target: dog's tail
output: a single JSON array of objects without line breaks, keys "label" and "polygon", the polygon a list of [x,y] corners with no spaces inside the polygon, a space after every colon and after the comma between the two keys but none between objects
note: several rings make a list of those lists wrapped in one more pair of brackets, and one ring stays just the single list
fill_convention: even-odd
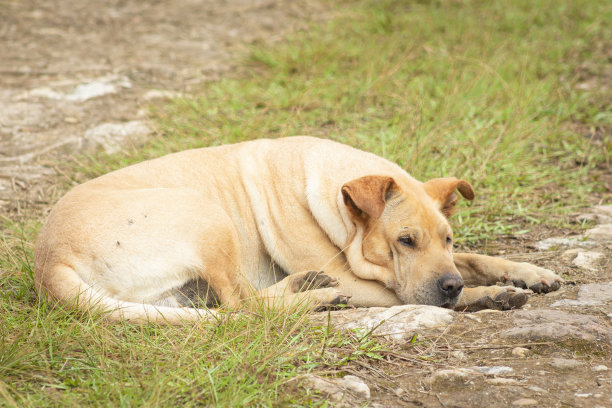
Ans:
[{"label": "dog's tail", "polygon": [[157,306],[148,304],[123,301],[115,299],[86,283],[71,266],[61,264],[57,264],[49,268],[43,268],[43,271],[36,271],[35,282],[39,294],[47,296],[51,299],[56,300],[84,311],[96,310],[101,312],[103,317],[113,321],[126,321],[137,323],[155,322],[161,324],[177,325],[188,321],[218,319],[218,315],[215,310],[184,307]]}]

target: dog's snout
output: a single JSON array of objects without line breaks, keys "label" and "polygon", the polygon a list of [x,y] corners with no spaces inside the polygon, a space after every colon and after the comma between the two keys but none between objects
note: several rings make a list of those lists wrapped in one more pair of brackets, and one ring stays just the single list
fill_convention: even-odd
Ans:
[{"label": "dog's snout", "polygon": [[461,277],[455,274],[447,274],[438,279],[437,285],[439,289],[446,297],[450,298],[454,298],[458,296],[465,285]]}]

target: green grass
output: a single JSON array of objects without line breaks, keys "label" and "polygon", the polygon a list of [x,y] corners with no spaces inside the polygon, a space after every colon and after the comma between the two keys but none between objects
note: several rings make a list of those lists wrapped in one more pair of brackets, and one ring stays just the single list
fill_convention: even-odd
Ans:
[{"label": "green grass", "polygon": [[[297,34],[281,44],[254,47],[235,76],[207,84],[195,94],[153,109],[160,133],[144,146],[119,155],[84,157],[66,167],[67,179],[80,181],[141,160],[179,150],[258,138],[306,134],[336,139],[392,159],[420,179],[454,175],[471,181],[478,197],[454,218],[456,237],[465,244],[478,245],[503,233],[521,233],[535,224],[564,225],[567,214],[587,205],[587,197],[603,189],[588,174],[598,163],[610,163],[611,142],[588,136],[611,131],[610,86],[576,87],[603,75],[612,32],[603,22],[612,20],[611,9],[603,1],[350,1],[335,5],[334,19]],[[42,220],[34,215],[19,221],[5,220],[0,252],[0,309],[0,406],[110,405],[125,406],[218,405],[222,406],[317,405],[326,402],[307,394],[288,380],[312,370],[339,370],[352,359],[376,358],[376,342],[309,326],[299,310],[287,316],[268,310],[215,324],[204,323],[177,328],[106,323],[98,318],[59,310],[35,297],[31,275],[32,245]]]}]

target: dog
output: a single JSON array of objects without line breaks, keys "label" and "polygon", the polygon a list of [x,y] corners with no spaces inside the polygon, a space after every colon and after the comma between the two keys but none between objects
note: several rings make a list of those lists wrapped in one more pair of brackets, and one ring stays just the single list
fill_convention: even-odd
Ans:
[{"label": "dog", "polygon": [[482,255],[453,252],[453,233],[448,221],[460,196],[472,201],[475,191],[467,181],[451,177],[419,182],[394,163],[370,153],[328,140],[302,136],[260,140],[180,152],[120,169],[73,188],[55,205],[40,233],[35,250],[35,286],[42,295],[83,309],[101,308],[109,319],[176,324],[216,314],[216,306],[238,310],[254,300],[281,307],[303,301],[315,306],[345,303],[359,307],[423,304],[463,310],[520,308],[527,301],[529,292],[547,292],[559,289],[562,279],[552,271],[532,265]]}]

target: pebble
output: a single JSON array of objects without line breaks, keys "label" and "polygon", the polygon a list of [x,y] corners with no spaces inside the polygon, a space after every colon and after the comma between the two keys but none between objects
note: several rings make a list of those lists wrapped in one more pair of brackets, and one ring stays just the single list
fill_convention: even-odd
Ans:
[{"label": "pebble", "polygon": [[466,358],[466,356],[464,352],[459,350],[455,351],[454,350],[451,354],[451,356],[457,359],[461,360],[465,360]]},{"label": "pebble", "polygon": [[532,399],[528,398],[521,398],[512,402],[512,405],[517,406],[528,406],[537,405],[539,404],[537,400]]},{"label": "pebble", "polygon": [[522,347],[516,347],[512,349],[512,355],[519,357],[526,357],[530,352],[530,350],[526,348]]},{"label": "pebble", "polygon": [[542,393],[547,393],[547,390],[544,389],[540,387],[536,386],[529,386],[528,389],[535,392]]}]

